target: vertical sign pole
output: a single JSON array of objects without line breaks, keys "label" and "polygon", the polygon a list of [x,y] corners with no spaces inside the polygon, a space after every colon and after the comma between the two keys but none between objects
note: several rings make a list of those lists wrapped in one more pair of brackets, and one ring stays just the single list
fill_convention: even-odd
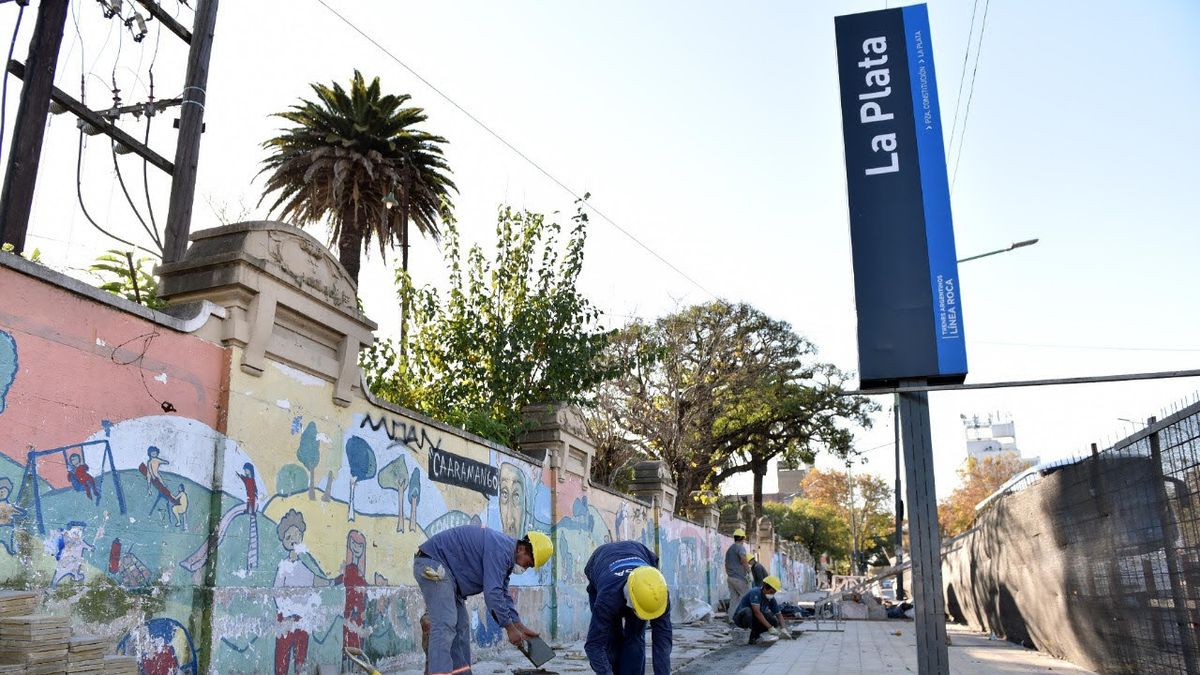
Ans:
[{"label": "vertical sign pole", "polygon": [[180,122],[167,221],[165,226],[163,263],[178,262],[187,250],[195,191],[198,161],[206,98],[207,78],[219,0],[200,0],[197,4],[180,115]]},{"label": "vertical sign pole", "polygon": [[[895,459],[895,486],[894,490],[895,506],[895,559],[894,563],[898,568],[903,562],[903,548],[902,525],[904,516],[901,477],[902,468],[901,463],[899,394],[893,394],[893,416]],[[898,603],[905,598],[904,592],[903,573],[896,575],[895,588],[895,598]]]},{"label": "vertical sign pole", "polygon": [[[924,675],[950,675],[946,640],[945,609],[941,570],[940,538],[937,514],[932,446],[927,391],[899,393],[909,512],[913,602],[915,610],[918,663],[918,672]],[[900,386],[924,386],[925,380],[901,380]]]},{"label": "vertical sign pole", "polygon": [[24,250],[27,231],[55,73],[67,15],[68,0],[42,0],[39,6],[34,32],[31,39],[19,109],[11,137],[12,141],[0,204],[0,237],[3,243],[12,244],[17,253]]}]

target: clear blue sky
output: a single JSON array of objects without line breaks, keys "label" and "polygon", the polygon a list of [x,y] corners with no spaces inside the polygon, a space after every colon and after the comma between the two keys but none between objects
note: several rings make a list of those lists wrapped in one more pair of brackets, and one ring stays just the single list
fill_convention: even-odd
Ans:
[{"label": "clear blue sky", "polygon": [[[884,2],[477,2],[425,3],[329,1],[439,88],[576,191],[592,191],[593,204],[720,298],[749,302],[791,323],[820,346],[823,357],[849,370],[856,368],[855,325],[832,17],[884,7]],[[1200,247],[1200,208],[1193,196],[1200,174],[1192,147],[1200,101],[1200,6],[1193,2],[996,2],[988,14],[964,144],[951,146],[950,172],[959,171],[952,202],[959,253],[964,256],[1038,236],[1036,247],[965,264],[960,275],[971,382],[1190,368],[1200,365],[1194,260]],[[408,92],[430,113],[429,129],[447,137],[458,186],[457,215],[468,239],[489,240],[498,203],[569,214],[573,199],[341,22],[314,0],[222,2],[214,50],[194,230],[217,224],[205,200],[257,217],[259,144],[278,124],[266,116],[293,103],[311,81],[347,80],[354,67],[382,78],[385,89]],[[1121,433],[1120,417],[1140,419],[1197,390],[1196,380],[931,395],[940,494],[948,493],[965,450],[959,413],[1011,412],[1024,451],[1047,459],[1068,455]],[[593,219],[583,285],[613,325],[710,298],[600,219]],[[51,121],[30,240],[60,269],[83,268],[104,243],[84,221],[73,198],[77,134],[66,116]],[[81,34],[69,22],[58,86],[77,94],[82,68],[93,108],[106,104],[114,60],[125,102],[144,98],[155,33],[139,46],[108,27],[95,3],[75,2]],[[931,1],[932,35],[945,128],[951,129],[974,3]],[[84,198],[98,220],[132,237],[139,229],[114,182],[107,140],[96,136],[84,152]],[[398,323],[386,266],[373,255],[362,275],[366,308],[387,332]],[[183,53],[165,34],[155,69],[159,98],[181,89]],[[412,266],[419,282],[440,278],[440,257],[432,244],[416,244]],[[168,114],[156,122],[151,143],[165,156],[174,153]],[[865,449],[891,440],[890,415],[860,437]],[[867,470],[891,474],[890,448],[870,451]],[[165,218],[166,183],[150,172],[159,223]],[[127,182],[140,195],[141,162],[121,159]],[[10,32],[17,7],[0,5],[0,35]],[[17,44],[22,59],[34,17],[29,9]],[[14,117],[20,83],[10,79],[8,122]],[[975,25],[976,39],[987,0],[979,0]],[[140,137],[143,127],[127,120],[125,127]]]}]

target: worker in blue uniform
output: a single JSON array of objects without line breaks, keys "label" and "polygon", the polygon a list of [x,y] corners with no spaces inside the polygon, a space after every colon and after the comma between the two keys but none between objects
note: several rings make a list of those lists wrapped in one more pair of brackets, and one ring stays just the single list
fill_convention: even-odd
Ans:
[{"label": "worker in blue uniform", "polygon": [[515,645],[538,635],[522,623],[508,591],[509,575],[546,564],[553,552],[552,541],[543,533],[530,531],[519,542],[498,530],[468,525],[449,529],[434,535],[421,545],[414,556],[413,573],[425,602],[427,614],[431,623],[426,670],[429,675],[463,675],[471,672],[470,639],[470,624],[464,603],[465,598],[482,592],[487,607],[506,632],[509,642]]},{"label": "worker in blue uniform", "polygon": [[786,631],[782,621],[782,613],[774,596],[782,587],[781,581],[777,575],[770,575],[764,578],[762,585],[754,588],[744,595],[734,615],[734,623],[737,627],[751,630],[748,645],[756,644],[763,633],[772,632],[781,639],[791,639],[791,635]]},{"label": "worker in blue uniform", "polygon": [[584,573],[589,582],[587,589],[592,617],[584,650],[593,671],[601,675],[642,675],[645,671],[645,630],[647,621],[651,622],[653,667],[655,675],[671,675],[670,658],[672,646],[672,630],[666,581],[657,567],[659,558],[640,542],[622,541],[602,545],[595,550],[585,566]]}]

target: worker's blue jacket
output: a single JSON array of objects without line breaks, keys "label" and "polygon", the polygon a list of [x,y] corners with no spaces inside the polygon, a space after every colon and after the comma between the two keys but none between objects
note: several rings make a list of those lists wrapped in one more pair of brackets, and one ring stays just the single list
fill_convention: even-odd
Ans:
[{"label": "worker's blue jacket", "polygon": [[455,580],[459,597],[464,598],[483,592],[486,606],[493,612],[499,625],[506,626],[520,619],[508,590],[509,577],[513,569],[517,541],[497,530],[466,525],[442,531],[420,545],[419,550],[428,557],[445,565]]},{"label": "worker's blue jacket", "polygon": [[[627,604],[624,591],[628,574],[635,568],[647,565],[658,567],[658,558],[650,549],[638,542],[622,541],[602,545],[595,550],[585,567],[584,573],[589,582],[587,590],[593,600],[592,618],[584,650],[594,672],[603,675],[611,674],[608,648],[612,638],[611,632],[615,627],[619,630],[617,619],[624,618],[626,623],[631,621],[644,623]],[[670,675],[670,657],[672,645],[672,629],[669,603],[663,616],[651,621],[652,637],[652,657],[655,675]]]}]

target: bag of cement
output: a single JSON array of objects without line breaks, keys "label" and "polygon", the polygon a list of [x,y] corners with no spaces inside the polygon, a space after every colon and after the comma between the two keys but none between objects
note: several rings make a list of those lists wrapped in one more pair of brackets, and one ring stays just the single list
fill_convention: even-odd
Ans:
[{"label": "bag of cement", "polygon": [[672,619],[673,623],[681,624],[685,624],[703,620],[713,614],[712,608],[709,604],[697,599],[687,598],[673,605]]}]

